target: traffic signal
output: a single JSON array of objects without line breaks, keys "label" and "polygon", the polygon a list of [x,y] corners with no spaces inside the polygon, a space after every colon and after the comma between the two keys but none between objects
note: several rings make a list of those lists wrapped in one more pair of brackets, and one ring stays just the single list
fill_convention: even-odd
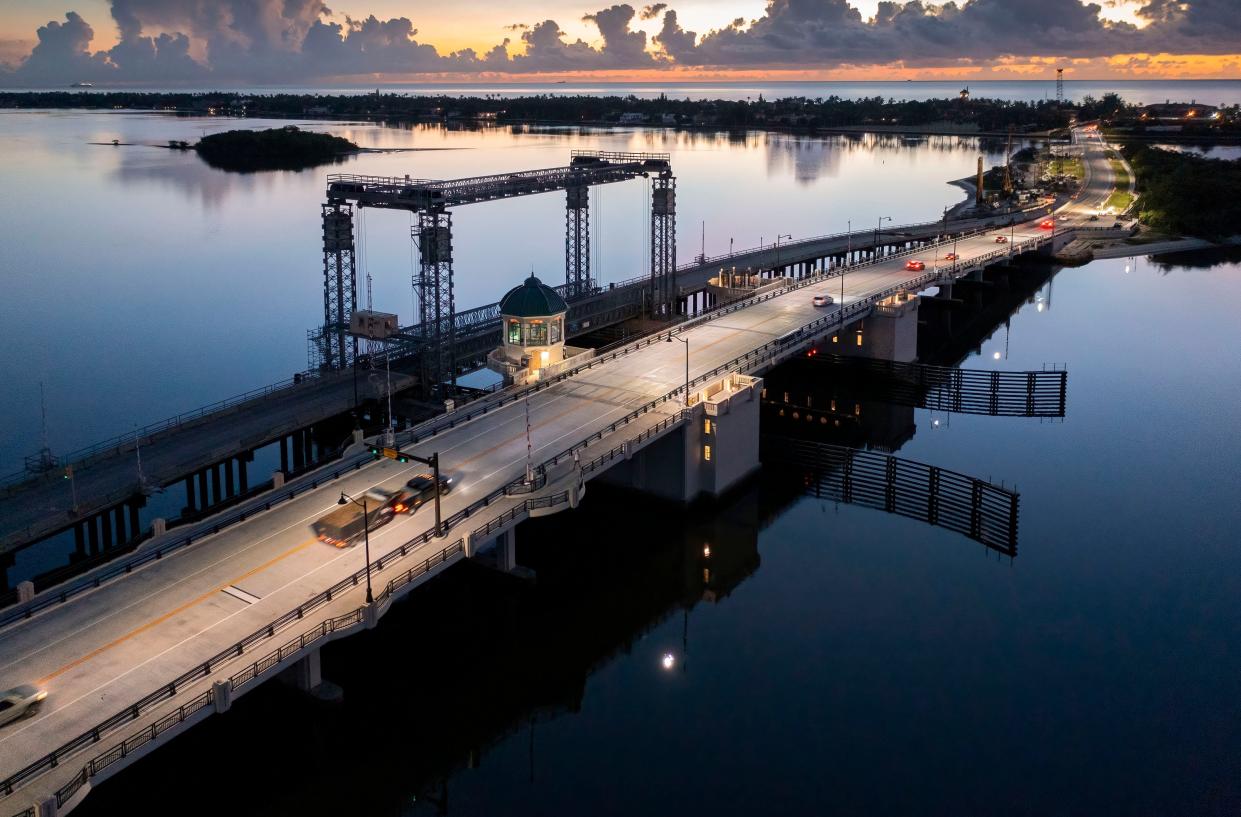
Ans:
[{"label": "traffic signal", "polygon": [[400,452],[398,448],[396,457],[397,461],[401,463],[409,463],[409,456],[401,452]]},{"label": "traffic signal", "polygon": [[374,459],[379,459],[383,453],[381,448],[377,446],[373,445],[369,449]]}]

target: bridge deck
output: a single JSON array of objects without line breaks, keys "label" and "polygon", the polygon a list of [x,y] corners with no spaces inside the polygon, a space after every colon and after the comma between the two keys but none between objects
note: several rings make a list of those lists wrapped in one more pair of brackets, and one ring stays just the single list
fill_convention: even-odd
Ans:
[{"label": "bridge deck", "polygon": [[[174,678],[362,568],[363,548],[338,550],[314,541],[308,525],[335,505],[340,490],[357,493],[375,485],[398,486],[416,469],[384,460],[362,468],[68,602],[0,630],[0,689],[37,681],[51,693],[39,715],[0,730],[0,779],[7,777],[93,727]],[[423,457],[437,451],[444,470],[456,478],[456,489],[446,497],[445,514],[451,514],[521,477],[529,459],[537,464],[602,430],[653,398],[665,397],[684,382],[686,346],[658,341],[580,372],[521,400],[511,402],[423,441],[412,449]],[[834,278],[780,294],[686,328],[691,378],[709,372],[842,308],[815,309],[810,296],[820,292],[840,297],[840,281]],[[850,308],[914,279],[899,256],[847,274],[843,308]],[[88,748],[39,775],[9,797],[0,796],[0,814],[13,813],[72,778],[92,754]],[[380,529],[370,538],[373,560],[397,551],[431,525],[429,509]],[[675,402],[668,401],[596,442],[588,456],[674,416]],[[342,591],[331,604],[317,609],[302,622],[309,627],[363,600],[361,586]],[[998,249],[991,234],[961,240],[958,250],[964,262],[991,256]],[[1046,233],[1033,225],[1015,228],[1014,252],[1046,240]],[[477,515],[451,531],[446,539],[429,545],[437,550],[486,519]],[[248,654],[215,668],[226,677],[254,658]],[[130,731],[123,727],[107,735],[100,748]],[[502,499],[487,509],[497,511],[522,499]],[[917,253],[933,268],[931,251]],[[169,705],[184,702],[180,689]],[[527,409],[530,447],[527,453]]]},{"label": "bridge deck", "polygon": [[[356,493],[373,486],[396,487],[419,469],[384,459],[127,576],[0,632],[0,653],[6,657],[0,676],[0,688],[37,680],[51,691],[47,707],[35,718],[0,732],[0,777],[9,775],[285,612],[363,566],[363,548],[337,550],[314,540],[309,523],[333,508],[340,490]],[[668,394],[685,381],[685,345],[660,342],[586,370],[528,398],[532,459],[536,464],[597,432],[646,402]],[[446,515],[521,477],[527,463],[526,401],[515,401],[421,443],[412,450],[423,456],[438,451],[444,471],[454,476],[458,487],[446,498]],[[816,291],[839,296],[839,279],[831,279],[775,297],[688,328],[691,378],[708,372],[837,309],[814,308],[809,300]],[[898,257],[846,275],[846,307],[912,279]],[[429,510],[382,527],[370,538],[373,559],[390,552],[430,525]],[[995,253],[992,235],[961,241],[962,258]],[[1017,231],[1017,240],[1038,241],[1046,236],[1036,228]],[[612,435],[619,439],[632,431],[628,426]],[[674,410],[675,403],[664,403],[664,413]]]}]

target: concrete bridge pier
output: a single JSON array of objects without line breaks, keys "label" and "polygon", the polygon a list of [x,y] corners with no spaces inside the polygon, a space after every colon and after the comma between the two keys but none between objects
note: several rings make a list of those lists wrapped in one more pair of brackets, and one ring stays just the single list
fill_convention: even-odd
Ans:
[{"label": "concrete bridge pier", "polygon": [[703,496],[720,497],[759,468],[758,449],[762,379],[733,373],[694,394],[691,420],[642,449],[627,454],[625,461],[616,465],[600,477],[605,483],[643,492],[672,502],[689,503]]},{"label": "concrete bridge pier", "polygon": [[343,700],[343,689],[338,685],[326,680],[322,677],[321,652],[320,648],[315,648],[281,672],[278,678],[283,682],[322,701],[337,703]]}]

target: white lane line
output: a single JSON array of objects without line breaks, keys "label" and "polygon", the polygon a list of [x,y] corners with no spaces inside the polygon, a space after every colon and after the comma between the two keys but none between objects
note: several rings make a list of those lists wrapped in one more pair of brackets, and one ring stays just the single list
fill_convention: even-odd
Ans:
[{"label": "white lane line", "polygon": [[[44,643],[37,649],[13,660],[14,664],[23,662],[48,649],[80,635],[85,629],[97,626],[120,614],[146,603],[159,594],[170,592],[227,562],[230,562],[264,544],[275,537],[281,536],[298,527],[304,526],[320,517],[333,507],[334,503],[281,529],[277,530],[245,547],[231,550],[223,557],[169,584],[164,585],[122,607],[109,610],[106,614],[93,619],[58,639]],[[401,469],[394,475],[386,477],[363,490],[378,486],[389,480],[421,467],[418,463]],[[25,629],[12,629],[0,634],[0,645],[7,639],[9,633],[21,634]],[[37,617],[27,621],[46,621],[46,617]],[[240,528],[235,528],[228,533],[235,534]],[[178,555],[191,552],[181,550]],[[258,520],[262,516],[251,517]],[[108,588],[119,586],[114,584]]]},{"label": "white lane line", "polygon": [[[227,615],[197,632],[190,635],[138,664],[132,666],[124,672],[75,698],[63,706],[59,706],[45,715],[36,718],[20,729],[14,730],[0,739],[1,743],[33,726],[58,713],[62,713],[69,707],[98,692],[106,687],[119,681],[135,671],[204,634],[251,608],[247,606],[239,609]],[[340,559],[353,554],[346,550],[313,570],[291,580],[268,594],[268,599],[292,585],[309,577],[322,568],[330,566]]]},{"label": "white lane line", "polygon": [[261,600],[260,597],[250,594],[234,585],[230,585],[220,589],[221,591],[247,604],[254,604]]}]

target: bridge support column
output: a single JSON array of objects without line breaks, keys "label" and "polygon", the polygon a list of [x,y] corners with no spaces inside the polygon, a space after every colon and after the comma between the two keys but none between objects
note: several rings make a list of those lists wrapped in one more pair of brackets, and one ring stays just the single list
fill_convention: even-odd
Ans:
[{"label": "bridge support column", "polygon": [[321,669],[321,653],[319,649],[315,649],[291,665],[278,676],[281,680],[320,700],[338,702],[343,699],[343,690],[337,685],[323,679]]},{"label": "bridge support column", "polygon": [[234,465],[234,458],[231,458],[222,463],[224,482],[225,498],[232,499],[235,495],[236,491],[233,471]]},{"label": "bridge support column", "polygon": [[75,555],[80,556],[85,556],[85,523],[79,522],[73,527],[74,535]]},{"label": "bridge support column", "polygon": [[113,528],[111,523],[109,511],[104,511],[99,514],[98,518],[101,530],[102,549],[106,551],[112,547],[113,543]]},{"label": "bridge support column", "polygon": [[128,540],[126,526],[125,509],[123,505],[114,508],[111,512],[114,521],[115,533],[115,542],[117,546],[123,545]]},{"label": "bridge support column", "polygon": [[200,512],[205,512],[210,505],[208,494],[207,472],[204,470],[198,472],[197,476],[198,484],[199,508]]},{"label": "bridge support column", "polygon": [[322,208],[324,295],[324,324],[318,350],[321,368],[342,370],[347,368],[357,354],[357,340],[348,334],[350,321],[357,304],[353,211],[352,205],[346,202],[329,200]]},{"label": "bridge support column", "polygon": [[221,483],[221,466],[217,464],[210,467],[211,481],[212,505],[219,504],[223,498]]},{"label": "bridge support column", "polygon": [[139,504],[134,501],[130,501],[126,506],[128,511],[130,538],[137,538],[140,534],[140,527]]},{"label": "bridge support column", "polygon": [[676,217],[675,194],[676,180],[670,171],[662,171],[652,182],[651,239],[651,317],[670,320],[675,303],[676,243]]},{"label": "bridge support column", "polygon": [[289,469],[289,457],[287,445],[287,438],[281,437],[278,443],[280,454],[280,470],[283,472],[288,473]]},{"label": "bridge support column", "polygon": [[94,516],[85,521],[88,537],[89,550],[91,554],[98,553],[99,545],[98,516]]},{"label": "bridge support column", "polygon": [[289,438],[293,456],[293,467],[294,471],[299,473],[304,470],[306,464],[305,459],[305,451],[304,440],[302,431],[297,431]]},{"label": "bridge support column", "polygon": [[237,459],[238,472],[238,494],[245,494],[248,490],[248,481],[247,464],[253,457],[253,452],[247,452]]},{"label": "bridge support column", "polygon": [[217,681],[212,684],[213,701],[214,709],[217,714],[222,714],[226,712],[231,708],[232,698],[232,686],[230,681]]},{"label": "bridge support column", "polygon": [[186,510],[190,515],[196,512],[194,477],[191,475],[185,478]]},{"label": "bridge support column", "polygon": [[15,565],[15,554],[12,552],[0,555],[0,591],[7,591],[9,588],[8,569]]},{"label": "bridge support column", "polygon": [[719,497],[759,468],[759,426],[762,379],[728,374],[722,382],[707,389],[710,396],[695,406],[688,422],[646,447],[627,455],[626,460],[614,466],[599,478],[609,483],[641,491],[672,502],[688,503],[704,495]]},{"label": "bridge support column", "polygon": [[570,299],[584,295],[592,290],[593,284],[590,275],[589,187],[585,185],[566,187],[566,294]]},{"label": "bridge support column", "polygon": [[516,535],[516,526],[499,535],[496,540],[496,562],[497,569],[503,572],[510,572],[517,566],[515,545]]},{"label": "bridge support column", "polygon": [[456,383],[455,346],[455,304],[453,290],[453,260],[451,226],[451,214],[444,209],[420,210],[414,236],[419,248],[420,268],[414,281],[414,286],[419,302],[419,319],[428,347],[423,356],[423,390],[428,394],[446,380],[454,387]]}]

